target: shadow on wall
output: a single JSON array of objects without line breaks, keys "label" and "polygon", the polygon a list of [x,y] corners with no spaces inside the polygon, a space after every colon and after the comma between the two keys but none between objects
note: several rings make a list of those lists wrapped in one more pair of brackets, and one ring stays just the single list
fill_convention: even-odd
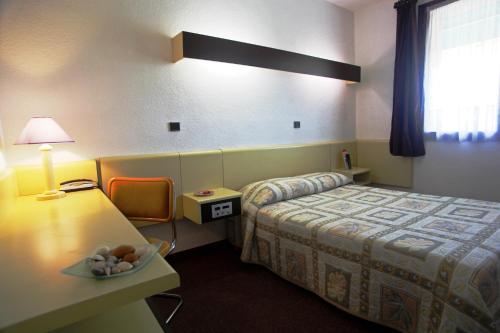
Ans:
[{"label": "shadow on wall", "polygon": [[[90,62],[88,58],[99,57],[97,66],[123,62],[154,64],[164,64],[171,61],[170,37],[134,22],[129,18],[111,11],[113,4],[102,4],[91,7],[82,2],[66,2],[62,5],[56,1],[50,2],[27,1],[21,2],[0,2],[0,61],[4,63],[7,69],[30,78],[42,79],[64,77],[66,73],[75,73],[75,68]],[[97,55],[95,51],[96,48],[100,50]]]},{"label": "shadow on wall", "polygon": [[385,101],[390,104],[386,105],[392,109],[393,87],[393,81],[394,75],[393,71],[394,67],[394,48],[387,48],[381,56],[374,62],[368,66],[362,66],[362,81],[360,84],[360,88],[369,87],[379,96],[381,101]]},{"label": "shadow on wall", "polygon": [[100,34],[93,43],[93,47],[102,47],[100,56],[108,57],[108,59],[120,62],[127,62],[131,63],[161,65],[171,63],[171,37],[164,34],[158,31],[155,31],[146,26],[124,19],[118,18],[114,18],[114,22],[106,23],[114,29],[109,29]]}]

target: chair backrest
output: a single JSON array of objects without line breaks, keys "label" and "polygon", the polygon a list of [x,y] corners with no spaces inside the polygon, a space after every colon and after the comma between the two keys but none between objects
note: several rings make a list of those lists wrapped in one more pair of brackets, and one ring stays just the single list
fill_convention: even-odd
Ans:
[{"label": "chair backrest", "polygon": [[167,177],[155,178],[114,177],[109,180],[107,188],[109,198],[126,217],[131,220],[137,220],[153,222],[169,222],[173,220],[174,216],[174,203],[175,199],[174,192],[174,183],[172,179]]}]

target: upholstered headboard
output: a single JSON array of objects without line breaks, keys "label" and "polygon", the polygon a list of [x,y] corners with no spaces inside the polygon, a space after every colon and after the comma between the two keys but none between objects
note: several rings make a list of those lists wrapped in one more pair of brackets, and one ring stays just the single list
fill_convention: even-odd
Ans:
[{"label": "upholstered headboard", "polygon": [[280,146],[256,148],[232,149],[222,149],[223,161],[224,183],[225,187],[237,190],[252,182],[271,178],[292,176],[301,174],[331,170],[331,149],[330,144],[326,143],[317,144],[290,146]]},{"label": "upholstered headboard", "polygon": [[140,177],[169,177],[173,179],[175,183],[175,191],[177,200],[176,211],[176,216],[179,220],[183,215],[182,202],[181,197],[184,192],[191,192],[205,188],[223,187],[222,157],[222,153],[219,149],[214,151],[175,153],[124,156],[116,157],[103,157],[98,160],[100,169],[102,189],[106,191],[107,183],[110,178],[117,176]]},{"label": "upholstered headboard", "polygon": [[[173,179],[175,183],[174,189],[178,199],[182,193],[180,166],[180,158],[179,153],[166,153],[162,154],[136,155],[127,156],[103,157],[98,159],[98,164],[100,171],[100,182],[102,187],[105,192],[107,191],[107,184],[110,178],[118,176],[133,177],[169,177]],[[177,217],[182,216],[182,207],[179,205],[181,200],[177,200]]]},{"label": "upholstered headboard", "polygon": [[[343,167],[341,151],[344,147],[350,151],[353,164],[372,168],[372,177],[385,183],[402,186],[406,185],[411,177],[411,165],[406,160],[400,161],[385,155],[376,148],[373,153],[364,145],[360,146],[354,141],[340,141],[311,144],[224,149],[198,152],[167,153],[161,154],[123,156],[117,157],[103,157],[98,160],[100,169],[101,183],[104,190],[110,178],[116,176],[145,177],[156,177],[167,176],[173,178],[175,182],[175,191],[177,195],[177,218],[182,217],[182,201],[180,197],[185,193],[207,188],[225,187],[237,190],[252,182],[271,178],[292,176],[315,172],[330,171],[334,169]],[[358,156],[360,149],[369,159]],[[390,165],[385,164],[385,160],[391,161]]]}]

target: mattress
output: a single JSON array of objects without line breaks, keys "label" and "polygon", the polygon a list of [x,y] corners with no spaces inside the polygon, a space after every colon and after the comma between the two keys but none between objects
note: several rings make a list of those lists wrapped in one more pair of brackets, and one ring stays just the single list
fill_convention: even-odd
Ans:
[{"label": "mattress", "polygon": [[369,320],[406,332],[500,332],[500,203],[450,197],[427,195],[369,187],[350,185],[344,176],[330,172],[296,177],[276,179],[251,184],[243,188],[243,211],[244,239],[242,261],[263,265],[289,281],[310,290],[337,307]]}]

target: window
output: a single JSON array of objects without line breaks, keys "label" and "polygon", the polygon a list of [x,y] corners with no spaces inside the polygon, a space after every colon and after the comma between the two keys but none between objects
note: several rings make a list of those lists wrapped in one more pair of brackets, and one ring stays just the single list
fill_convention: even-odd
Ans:
[{"label": "window", "polygon": [[460,140],[482,137],[489,138],[498,132],[500,93],[500,0],[459,0],[430,11],[427,35],[424,80],[424,131],[436,133],[437,137],[447,134],[457,135]]}]

